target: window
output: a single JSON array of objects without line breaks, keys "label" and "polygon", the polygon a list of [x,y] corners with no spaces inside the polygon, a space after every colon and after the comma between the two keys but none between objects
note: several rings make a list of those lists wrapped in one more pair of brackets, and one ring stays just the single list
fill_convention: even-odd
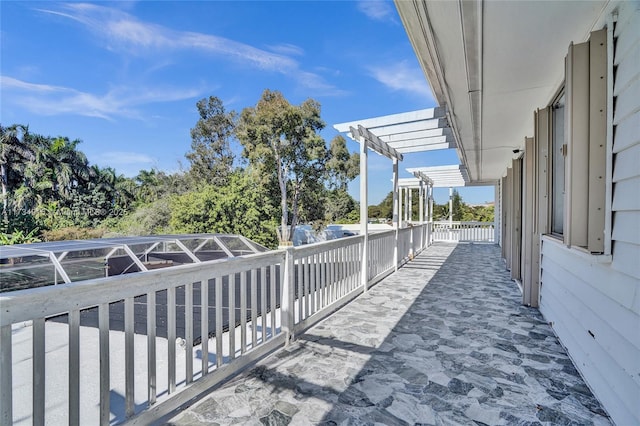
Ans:
[{"label": "window", "polygon": [[548,223],[551,234],[561,237],[567,246],[582,248],[593,254],[604,252],[605,228],[605,205],[606,147],[607,111],[607,56],[606,29],[592,32],[589,41],[570,45],[565,65],[565,82],[559,93],[547,107],[549,121],[547,130],[548,140],[543,129],[539,129],[538,133],[548,144],[549,196]]},{"label": "window", "polygon": [[557,235],[563,235],[565,185],[565,156],[566,148],[564,136],[565,136],[565,96],[562,92],[552,105],[552,139],[551,143],[552,153],[551,158],[552,198],[551,202],[552,206],[551,225],[551,233]]}]

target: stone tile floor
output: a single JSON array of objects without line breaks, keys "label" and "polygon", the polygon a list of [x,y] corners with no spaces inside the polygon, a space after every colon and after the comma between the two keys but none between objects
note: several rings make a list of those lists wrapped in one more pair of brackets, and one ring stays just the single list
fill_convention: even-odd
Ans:
[{"label": "stone tile floor", "polygon": [[608,417],[581,378],[551,330],[537,310],[521,306],[519,289],[505,270],[496,245],[437,243],[353,302],[301,335],[295,343],[269,357],[242,375],[204,397],[196,404],[167,421],[171,425],[213,425],[217,424],[292,425],[406,425],[425,424],[448,425],[468,424],[477,425],[610,425]]}]

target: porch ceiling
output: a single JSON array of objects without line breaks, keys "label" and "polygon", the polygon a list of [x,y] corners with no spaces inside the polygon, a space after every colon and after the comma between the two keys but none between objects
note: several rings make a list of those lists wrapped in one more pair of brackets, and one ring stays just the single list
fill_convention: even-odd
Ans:
[{"label": "porch ceiling", "polygon": [[605,0],[581,1],[448,1],[430,2],[419,0],[395,0],[396,6],[416,54],[439,105],[448,107],[451,129],[459,145],[461,159],[468,169],[472,181],[495,181],[504,174],[514,155],[513,151],[524,147],[524,137],[533,135],[533,112],[548,103],[563,81],[564,58],[571,41],[578,43],[587,39],[589,33],[602,18],[605,7],[610,3]]}]

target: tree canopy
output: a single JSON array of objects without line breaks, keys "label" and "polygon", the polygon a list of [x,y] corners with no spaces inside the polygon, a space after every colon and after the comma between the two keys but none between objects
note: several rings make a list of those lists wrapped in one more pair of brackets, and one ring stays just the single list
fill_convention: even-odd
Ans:
[{"label": "tree canopy", "polygon": [[[280,217],[279,238],[281,242],[291,242],[293,230],[302,217],[306,222],[322,218],[319,195],[332,177],[337,182],[344,182],[351,173],[347,167],[344,171],[335,165],[339,158],[332,159],[334,154],[350,160],[348,152],[341,148],[340,141],[335,141],[333,150],[327,148],[326,143],[318,132],[326,126],[320,116],[320,104],[311,98],[298,105],[292,105],[280,92],[265,90],[255,107],[245,108],[241,113],[236,134],[243,148],[242,155],[267,187],[277,185],[280,195]],[[333,168],[327,166],[333,164]]]},{"label": "tree canopy", "polygon": [[[0,228],[0,244],[51,239],[64,239],[110,235],[144,235],[158,233],[204,232],[238,233],[273,248],[280,241],[290,241],[293,227],[300,222],[319,224],[357,220],[358,205],[347,192],[347,185],[359,172],[359,155],[349,153],[343,136],[337,136],[328,145],[319,132],[324,126],[319,103],[312,98],[293,106],[280,92],[266,90],[256,105],[243,110],[241,114],[227,110],[219,98],[210,96],[196,102],[197,117],[191,132],[191,148],[185,155],[189,162],[188,170],[172,173],[155,169],[141,170],[136,177],[125,177],[112,168],[89,164],[86,156],[79,148],[82,142],[62,136],[54,137],[32,134],[26,125],[0,126],[0,171],[2,194],[2,222]],[[234,157],[233,151],[243,153],[238,162]],[[278,228],[284,231],[277,239],[276,232]]]},{"label": "tree canopy", "polygon": [[227,112],[221,100],[213,95],[197,102],[196,106],[198,111],[199,117],[195,127],[191,129],[191,150],[185,155],[191,165],[189,172],[196,182],[204,182],[215,185],[223,185],[227,183],[227,179],[232,170],[234,157],[230,147],[230,140],[234,134],[236,115],[235,111]]},{"label": "tree canopy", "polygon": [[[477,221],[494,222],[494,207],[490,205],[471,206],[465,203],[458,191],[454,189],[452,197],[453,217],[453,221]],[[385,198],[377,205],[368,206],[369,217],[391,219],[393,215],[393,193],[389,192]],[[433,210],[434,220],[448,220],[449,216],[449,202],[442,204],[434,203]],[[412,217],[417,218],[419,214],[419,199],[417,190],[413,190],[412,201]]]}]

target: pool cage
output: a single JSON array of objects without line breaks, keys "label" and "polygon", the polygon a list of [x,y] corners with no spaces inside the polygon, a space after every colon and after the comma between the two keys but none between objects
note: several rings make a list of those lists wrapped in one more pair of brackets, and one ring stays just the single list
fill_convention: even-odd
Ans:
[{"label": "pool cage", "polygon": [[222,234],[189,234],[185,235],[161,235],[50,242],[4,246],[0,246],[0,292],[60,284],[171,267],[189,263],[196,263],[225,258],[235,257],[267,251],[267,248],[240,235]]}]

